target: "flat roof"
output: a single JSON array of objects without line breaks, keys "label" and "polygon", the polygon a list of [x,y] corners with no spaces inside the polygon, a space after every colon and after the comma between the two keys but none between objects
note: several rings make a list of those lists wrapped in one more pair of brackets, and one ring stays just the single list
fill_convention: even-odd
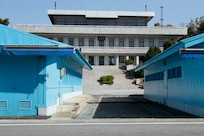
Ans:
[{"label": "flat roof", "polygon": [[86,17],[87,18],[118,18],[119,16],[134,17],[143,17],[150,18],[147,20],[149,20],[155,16],[155,12],[141,12],[125,11],[107,11],[91,10],[48,10],[48,15],[51,16],[57,16],[61,15],[59,16],[74,15],[82,15]]}]

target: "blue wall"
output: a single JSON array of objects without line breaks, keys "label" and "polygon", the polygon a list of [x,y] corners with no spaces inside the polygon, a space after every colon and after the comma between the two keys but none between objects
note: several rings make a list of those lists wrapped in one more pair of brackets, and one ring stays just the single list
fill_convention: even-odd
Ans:
[{"label": "blue wall", "polygon": [[[164,72],[163,76],[164,76],[162,80],[158,80],[146,81],[144,86],[145,88],[145,97],[153,101],[157,101],[157,102],[165,104],[169,106],[189,113],[200,116],[204,117],[204,90],[203,92],[204,84],[204,59],[200,58],[181,58],[181,56],[177,53],[176,53],[163,60],[162,60],[150,66],[145,69],[145,76],[154,74],[158,72]],[[181,76],[178,76],[180,72],[175,72],[178,67],[182,68],[181,69]],[[170,70],[172,72],[174,69],[174,78],[169,75]]]},{"label": "blue wall", "polygon": [[44,84],[45,80],[42,78],[38,78],[39,69],[38,65],[39,61],[39,57],[15,57],[9,56],[7,57],[1,56],[0,61],[1,66],[0,69],[0,116],[20,116],[37,115],[38,97],[39,93],[38,95],[39,84]]},{"label": "blue wall", "polygon": [[[62,57],[48,56],[46,60],[47,67],[46,68],[46,92],[46,106],[48,106],[55,105],[62,96],[63,94],[75,92],[80,91],[82,91],[82,78],[81,67],[74,63],[71,62],[73,62],[71,58],[67,57]],[[60,76],[60,72],[61,68],[66,68],[66,73],[64,76]]]}]

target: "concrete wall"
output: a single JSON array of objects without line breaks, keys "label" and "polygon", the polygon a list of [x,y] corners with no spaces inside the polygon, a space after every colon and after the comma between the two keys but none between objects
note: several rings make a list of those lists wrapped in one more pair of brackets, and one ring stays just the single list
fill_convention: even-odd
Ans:
[{"label": "concrete wall", "polygon": [[[204,86],[204,82],[203,78],[204,72],[204,66],[203,59],[201,58],[181,58],[179,54],[177,53],[153,65],[148,67],[145,71],[145,75],[148,75],[153,74],[159,72],[163,72],[164,74],[164,79],[162,80],[147,81],[144,86],[145,88],[145,97],[153,101],[157,101],[158,102],[179,110],[186,112],[202,117],[204,117],[204,94],[203,90]],[[177,67],[181,65],[182,71],[182,77],[168,79],[168,69],[171,69]]]}]

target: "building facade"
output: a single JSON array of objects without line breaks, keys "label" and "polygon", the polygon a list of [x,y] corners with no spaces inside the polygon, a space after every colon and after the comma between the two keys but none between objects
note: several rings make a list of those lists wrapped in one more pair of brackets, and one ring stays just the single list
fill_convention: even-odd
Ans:
[{"label": "building facade", "polygon": [[145,62],[141,65],[135,68],[135,72],[139,70],[144,69],[144,95],[147,99],[158,102],[173,108],[192,114],[197,116],[204,117],[204,94],[203,90],[204,86],[204,62],[204,34],[202,34],[186,39],[182,40],[170,48],[150,60]]},{"label": "building facade", "polygon": [[116,11],[93,11],[71,10],[48,10],[48,15],[53,25],[14,25],[15,28],[39,35],[45,37],[62,42],[75,46],[79,48],[83,54],[92,65],[114,65],[118,66],[123,63],[130,58],[134,60],[135,65],[141,64],[143,59],[151,45],[155,45],[162,48],[165,41],[169,39],[176,41],[188,33],[186,28],[166,27],[149,27],[148,22],[154,17],[155,13],[153,12],[138,12]]},{"label": "building facade", "polygon": [[79,51],[79,50],[72,46],[52,40],[34,35],[29,33],[22,32],[0,24],[0,31],[1,35],[0,42],[0,65],[1,63],[0,72],[0,116],[50,116],[57,111],[57,107],[65,100],[78,95],[82,95],[82,67],[90,70],[92,69],[91,65],[90,65]]}]

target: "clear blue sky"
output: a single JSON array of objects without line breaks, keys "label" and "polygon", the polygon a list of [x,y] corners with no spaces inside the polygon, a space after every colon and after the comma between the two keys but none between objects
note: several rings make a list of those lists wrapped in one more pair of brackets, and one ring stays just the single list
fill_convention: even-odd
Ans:
[{"label": "clear blue sky", "polygon": [[155,11],[155,18],[150,21],[149,25],[151,26],[155,24],[156,22],[160,22],[161,14],[161,6],[164,6],[163,11],[164,25],[171,24],[175,26],[180,26],[183,24],[186,26],[190,21],[192,19],[199,17],[204,16],[203,8],[204,4],[204,0],[0,0],[0,18],[10,18],[10,25],[15,24],[51,24],[49,19],[47,15],[47,9],[54,9],[54,2],[56,1],[57,5],[57,9],[68,10],[102,10],[125,11],[145,11],[145,5],[147,5],[147,11]]}]

